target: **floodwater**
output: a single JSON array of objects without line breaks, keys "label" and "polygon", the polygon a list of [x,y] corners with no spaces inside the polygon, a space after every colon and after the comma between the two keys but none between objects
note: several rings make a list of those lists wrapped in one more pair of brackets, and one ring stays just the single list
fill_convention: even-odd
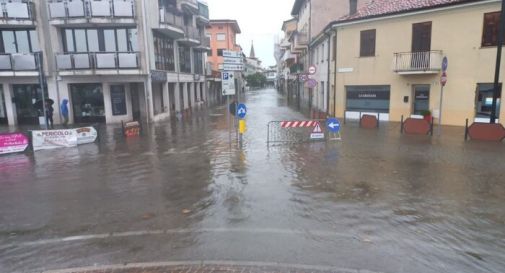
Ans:
[{"label": "floodwater", "polygon": [[464,142],[461,128],[445,128],[443,137],[401,136],[397,124],[386,124],[379,130],[364,130],[351,123],[343,127],[342,141],[266,146],[267,124],[269,120],[302,119],[300,114],[287,107],[284,99],[273,90],[261,90],[248,93],[248,128],[242,149],[230,143],[224,107],[197,112],[190,121],[157,124],[147,129],[146,134],[138,139],[123,140],[118,127],[101,127],[99,143],[72,148],[0,157],[0,272],[39,272],[44,270],[86,266],[146,262],[185,261],[249,261],[330,266],[379,272],[437,273],[442,272],[505,272],[505,146],[501,143]]}]

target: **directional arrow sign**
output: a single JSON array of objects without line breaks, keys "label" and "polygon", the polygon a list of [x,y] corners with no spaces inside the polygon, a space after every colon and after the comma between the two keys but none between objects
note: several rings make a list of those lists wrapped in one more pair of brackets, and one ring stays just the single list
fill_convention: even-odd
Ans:
[{"label": "directional arrow sign", "polygon": [[226,64],[243,64],[242,58],[238,58],[224,57],[223,59],[223,63]]},{"label": "directional arrow sign", "polygon": [[243,57],[242,56],[241,52],[235,51],[230,51],[224,50],[223,53],[223,57],[239,58]]},{"label": "directional arrow sign", "polygon": [[340,130],[340,122],[335,118],[330,118],[328,119],[327,119],[326,123],[328,130],[332,133],[338,133]]},{"label": "directional arrow sign", "polygon": [[237,115],[240,119],[244,119],[246,116],[247,112],[247,108],[245,104],[239,104],[237,108]]},{"label": "directional arrow sign", "polygon": [[242,71],[243,69],[243,65],[241,64],[223,64],[222,66],[222,70],[229,71]]}]

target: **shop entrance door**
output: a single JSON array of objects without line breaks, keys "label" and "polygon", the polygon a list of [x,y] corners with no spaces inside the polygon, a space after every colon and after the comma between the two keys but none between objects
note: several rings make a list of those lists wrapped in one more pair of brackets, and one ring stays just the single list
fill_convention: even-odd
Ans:
[{"label": "shop entrance door", "polygon": [[6,113],[5,98],[3,91],[3,87],[4,86],[0,85],[0,124],[4,125],[9,123],[8,122]]},{"label": "shop entrance door", "polygon": [[91,83],[89,84],[70,84],[71,95],[72,99],[72,103],[75,123],[105,123],[106,119],[105,115],[104,100],[102,88],[102,85],[98,83]]},{"label": "shop entrance door", "polygon": [[[18,124],[23,125],[36,125],[40,124],[39,117],[44,115],[42,108],[42,93],[39,85],[33,84],[22,84],[20,85],[13,85],[13,92],[15,100],[17,118]],[[47,89],[45,92],[46,98],[48,98]]]},{"label": "shop entrance door", "polygon": [[429,111],[430,88],[430,86],[428,85],[416,85],[413,87],[414,91],[413,112],[413,114],[418,115],[422,115],[424,111]]}]

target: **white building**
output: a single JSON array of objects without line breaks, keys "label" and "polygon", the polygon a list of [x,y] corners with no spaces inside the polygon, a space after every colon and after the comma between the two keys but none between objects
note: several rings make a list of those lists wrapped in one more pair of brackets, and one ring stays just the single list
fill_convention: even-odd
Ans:
[{"label": "white building", "polygon": [[69,98],[70,123],[91,123],[98,122],[115,123],[136,119],[155,121],[166,119],[177,111],[188,112],[206,99],[205,74],[206,51],[209,47],[209,41],[205,34],[205,27],[208,22],[208,8],[205,3],[194,0],[44,0],[28,0],[10,1],[0,0],[2,12],[0,12],[0,122],[11,124],[37,124],[39,113],[32,103],[41,99],[42,93],[38,84],[38,66],[34,52],[43,51],[47,97],[55,101],[55,124],[60,121],[58,103]]}]

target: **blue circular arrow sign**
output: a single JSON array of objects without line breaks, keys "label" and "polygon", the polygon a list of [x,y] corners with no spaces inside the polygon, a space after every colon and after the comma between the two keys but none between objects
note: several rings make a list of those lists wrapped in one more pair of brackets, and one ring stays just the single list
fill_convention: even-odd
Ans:
[{"label": "blue circular arrow sign", "polygon": [[340,123],[338,119],[334,118],[328,118],[326,122],[326,125],[328,129],[331,133],[338,133],[340,130]]},{"label": "blue circular arrow sign", "polygon": [[247,108],[245,104],[239,104],[237,108],[237,115],[240,119],[244,119],[246,117],[247,113]]}]

